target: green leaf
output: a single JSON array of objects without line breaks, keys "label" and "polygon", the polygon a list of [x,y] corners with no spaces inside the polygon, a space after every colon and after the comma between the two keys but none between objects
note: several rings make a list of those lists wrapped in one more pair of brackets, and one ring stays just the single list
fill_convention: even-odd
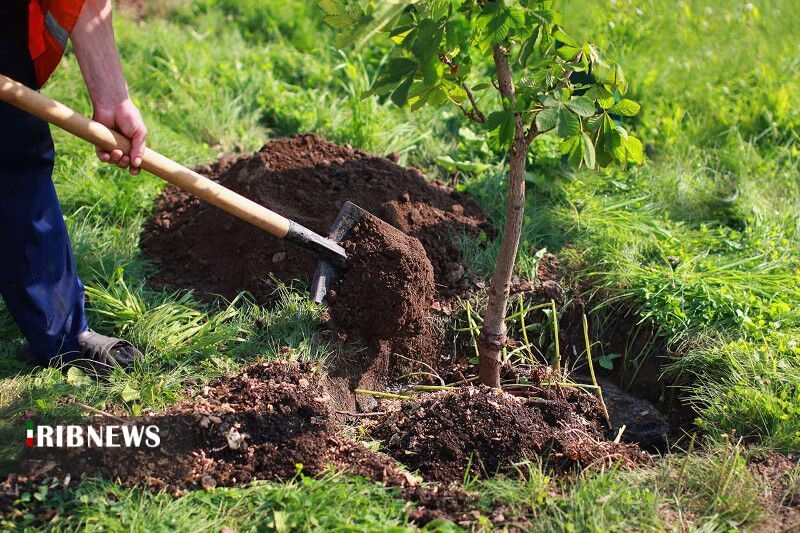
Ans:
[{"label": "green leaf", "polygon": [[527,66],[530,58],[535,52],[540,43],[542,34],[542,30],[541,26],[537,26],[532,36],[524,42],[520,49],[519,60],[519,64],[524,67]]},{"label": "green leaf", "polygon": [[487,89],[490,85],[491,84],[485,83],[479,83],[472,87],[472,91],[478,92]]},{"label": "green leaf", "polygon": [[601,122],[597,133],[596,150],[596,160],[598,165],[602,167],[607,166],[613,162],[615,158],[614,153],[614,143],[619,143],[619,134],[616,130],[616,125],[607,113],[603,113]]},{"label": "green leaf", "polygon": [[640,110],[640,105],[632,100],[626,99],[622,99],[613,106],[609,111],[613,114],[630,117],[634,116],[638,114]]},{"label": "green leaf", "polygon": [[643,146],[640,140],[630,134],[625,142],[625,146],[627,153],[628,161],[635,164],[644,164],[644,153]]},{"label": "green leaf", "polygon": [[567,155],[567,159],[570,166],[575,168],[579,167],[584,158],[584,146],[582,140],[582,136],[580,134],[567,138],[561,145],[561,153]]},{"label": "green leaf", "polygon": [[514,114],[510,113],[506,113],[506,118],[500,126],[499,137],[500,144],[504,147],[510,147],[514,139],[515,127],[515,123]]},{"label": "green leaf", "polygon": [[448,17],[445,27],[445,42],[447,49],[453,49],[459,47],[464,43],[468,42],[471,38],[472,26],[469,20],[462,13],[456,13]]},{"label": "green leaf", "polygon": [[536,117],[536,127],[539,132],[543,132],[548,131],[557,127],[559,122],[559,107],[547,107],[539,112]]},{"label": "green leaf", "polygon": [[597,131],[600,125],[602,125],[603,119],[603,115],[595,115],[590,117],[584,121],[585,128],[593,132]]},{"label": "green leaf", "polygon": [[411,52],[417,57],[422,59],[431,56],[436,56],[436,51],[442,39],[443,30],[437,22],[430,18],[426,18],[419,21],[417,29],[417,33],[411,48]]},{"label": "green leaf", "polygon": [[401,25],[394,28],[389,32],[389,37],[393,39],[399,37],[403,37],[409,32],[414,29],[414,26],[409,24],[410,25]]},{"label": "green leaf", "polygon": [[408,106],[413,112],[428,104],[435,106],[444,103],[448,99],[447,95],[443,92],[441,85],[437,85],[432,87],[427,87],[422,81],[415,81],[410,88],[408,96]]},{"label": "green leaf", "polygon": [[565,45],[575,48],[581,48],[577,41],[570,36],[559,26],[554,26],[553,35],[556,41]]},{"label": "green leaf", "polygon": [[377,34],[388,24],[405,10],[407,3],[396,0],[379,2],[371,15],[365,22],[362,16],[352,32],[353,36],[352,40],[356,48],[361,48]]},{"label": "green leaf", "polygon": [[409,90],[413,82],[413,78],[408,78],[400,84],[393,92],[391,96],[391,100],[399,107],[403,107],[407,104],[408,100]]},{"label": "green leaf", "polygon": [[564,106],[560,106],[558,112],[558,124],[557,133],[559,137],[566,138],[577,135],[581,131],[580,122],[578,118]]},{"label": "green leaf", "polygon": [[140,399],[140,395],[139,391],[135,389],[127,382],[121,393],[121,397],[123,401],[128,402],[134,401]]},{"label": "green leaf", "polygon": [[559,57],[566,61],[570,61],[574,59],[580,51],[580,48],[569,46],[563,45],[557,48],[557,53]]},{"label": "green leaf", "polygon": [[554,26],[553,37],[556,42],[556,52],[559,57],[566,61],[571,61],[581,52],[581,48],[578,42],[566,33],[558,26]]},{"label": "green leaf", "polygon": [[525,21],[524,12],[520,6],[514,5],[508,5],[504,2],[488,2],[484,5],[479,18],[479,23],[484,32],[485,40],[491,43],[500,43],[505,41],[510,36],[512,29],[525,26]]},{"label": "green leaf", "polygon": [[613,370],[614,364],[613,360],[620,358],[622,355],[615,353],[608,353],[610,354],[605,354],[598,358],[598,364],[603,368],[607,370]]},{"label": "green leaf", "polygon": [[85,375],[83,371],[79,368],[74,366],[70,366],[67,372],[66,381],[70,384],[76,386],[80,386],[88,384],[91,382],[91,378]]},{"label": "green leaf", "polygon": [[318,4],[324,13],[323,21],[334,28],[340,30],[345,30],[352,29],[358,21],[361,15],[360,10],[357,6],[349,6],[338,0],[320,0]]},{"label": "green leaf", "polygon": [[486,126],[489,131],[492,131],[500,127],[500,126],[506,119],[508,113],[504,111],[494,111],[489,114],[486,122]]},{"label": "green leaf", "polygon": [[387,62],[384,68],[387,73],[398,79],[402,78],[415,71],[417,67],[417,63],[414,59],[406,57],[394,57]]},{"label": "green leaf", "polygon": [[556,106],[557,106],[562,103],[561,102],[560,100],[549,94],[546,94],[541,100],[543,105],[547,107]]},{"label": "green leaf", "polygon": [[375,81],[371,88],[363,94],[363,98],[374,94],[383,95],[393,91],[404,78],[412,78],[416,75],[417,63],[414,59],[402,57],[390,59],[382,73]]},{"label": "green leaf", "polygon": [[584,96],[580,96],[568,101],[564,103],[568,108],[581,117],[590,117],[596,114],[597,110],[594,102],[590,99]]},{"label": "green leaf", "polygon": [[421,69],[423,76],[423,81],[424,87],[429,88],[434,86],[438,83],[442,76],[444,66],[440,60],[434,55],[430,55],[421,65]]},{"label": "green leaf", "polygon": [[605,134],[606,145],[615,160],[620,163],[624,164],[627,160],[626,149],[623,140],[622,134],[617,127],[615,127]]},{"label": "green leaf", "polygon": [[583,161],[587,168],[594,169],[596,164],[596,157],[594,144],[588,134],[582,132],[581,137],[583,148]]},{"label": "green leaf", "polygon": [[613,83],[614,87],[618,90],[620,94],[626,94],[628,86],[622,68],[619,64],[615,64],[614,67],[613,79]]},{"label": "green leaf", "polygon": [[614,99],[613,95],[605,97],[598,97],[597,103],[600,107],[605,110],[609,110],[614,104],[615,99]]},{"label": "green leaf", "polygon": [[39,489],[33,496],[35,499],[41,502],[45,501],[49,490],[48,486],[44,485],[39,488]]}]

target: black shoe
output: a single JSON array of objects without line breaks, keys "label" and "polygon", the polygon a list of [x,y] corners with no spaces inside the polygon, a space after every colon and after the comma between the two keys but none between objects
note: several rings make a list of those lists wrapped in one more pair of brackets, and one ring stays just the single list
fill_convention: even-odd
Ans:
[{"label": "black shoe", "polygon": [[112,368],[119,367],[126,370],[132,367],[135,361],[143,359],[142,353],[129,342],[122,339],[105,336],[93,331],[89,330],[78,335],[80,355],[68,363],[80,367],[86,366],[90,369],[102,374],[110,372]]},{"label": "black shoe", "polygon": [[[65,366],[74,366],[91,371],[98,374],[106,374],[116,367],[128,370],[135,362],[143,357],[142,353],[129,342],[122,339],[105,336],[90,330],[78,336],[79,354],[68,362]],[[18,355],[21,360],[32,366],[40,366],[41,362],[34,357],[29,345],[26,341],[18,351]],[[61,363],[61,358],[57,357],[50,361],[51,365],[57,365]]]}]

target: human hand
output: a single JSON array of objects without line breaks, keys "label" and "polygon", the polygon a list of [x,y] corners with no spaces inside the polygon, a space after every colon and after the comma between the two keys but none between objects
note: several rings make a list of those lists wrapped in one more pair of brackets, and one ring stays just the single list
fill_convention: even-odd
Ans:
[{"label": "human hand", "polygon": [[147,133],[147,129],[137,108],[130,99],[126,99],[117,104],[109,105],[95,105],[92,119],[120,133],[131,140],[131,150],[127,155],[119,148],[109,152],[96,147],[96,153],[101,161],[116,165],[122,168],[128,168],[131,175],[136,175],[140,172],[140,168],[145,150],[145,145]]}]

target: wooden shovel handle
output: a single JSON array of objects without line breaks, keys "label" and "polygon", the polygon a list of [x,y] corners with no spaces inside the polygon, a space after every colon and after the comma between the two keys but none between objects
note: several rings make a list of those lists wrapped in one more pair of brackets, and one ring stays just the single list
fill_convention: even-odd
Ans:
[{"label": "wooden shovel handle", "polygon": [[[287,235],[291,222],[286,218],[240,195],[164,156],[148,148],[142,158],[141,168],[262,229],[279,238],[283,238]],[[0,100],[7,102],[107,151],[119,149],[128,154],[131,146],[130,142],[126,137],[23,85],[7,77],[0,74]]]}]

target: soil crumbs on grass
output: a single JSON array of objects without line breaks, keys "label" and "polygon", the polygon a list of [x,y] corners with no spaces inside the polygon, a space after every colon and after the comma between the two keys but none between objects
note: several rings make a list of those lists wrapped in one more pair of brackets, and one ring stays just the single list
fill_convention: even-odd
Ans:
[{"label": "soil crumbs on grass", "polygon": [[540,456],[556,471],[565,471],[577,466],[585,468],[615,465],[631,466],[649,463],[649,457],[636,446],[606,441],[603,435],[603,416],[596,398],[578,389],[544,387],[538,396],[519,397],[483,386],[426,394],[420,397],[403,401],[371,429],[371,435],[385,443],[390,455],[420,473],[426,479],[447,482],[463,480],[467,471],[471,475],[490,475],[519,461]]},{"label": "soil crumbs on grass", "polygon": [[[291,138],[271,141],[255,154],[238,158],[226,158],[197,170],[227,187],[323,235],[327,235],[334,219],[345,201],[349,200],[407,234],[420,240],[433,266],[438,299],[456,296],[472,286],[454,242],[460,234],[475,238],[483,231],[490,233],[491,229],[483,213],[474,201],[444,185],[430,182],[416,169],[399,166],[392,160],[331,143],[315,135],[299,135]],[[268,302],[275,288],[268,278],[272,275],[286,282],[296,279],[310,281],[318,260],[309,252],[280,240],[170,185],[158,200],[156,215],[143,232],[142,246],[145,256],[158,265],[153,282],[185,289],[192,288],[205,295],[218,294],[230,299],[242,291],[250,291],[259,302]]]},{"label": "soil crumbs on grass", "polygon": [[99,448],[64,449],[31,448],[31,454],[22,461],[22,472],[32,478],[102,476],[129,486],[139,485],[180,494],[187,489],[241,485],[256,480],[286,480],[295,477],[301,464],[304,475],[317,476],[330,466],[395,486],[404,486],[414,482],[390,459],[369,451],[361,445],[339,436],[332,420],[329,402],[310,363],[265,362],[253,365],[237,375],[212,381],[195,399],[171,406],[162,413],[131,419],[131,424],[159,426],[161,446],[155,449]]}]

